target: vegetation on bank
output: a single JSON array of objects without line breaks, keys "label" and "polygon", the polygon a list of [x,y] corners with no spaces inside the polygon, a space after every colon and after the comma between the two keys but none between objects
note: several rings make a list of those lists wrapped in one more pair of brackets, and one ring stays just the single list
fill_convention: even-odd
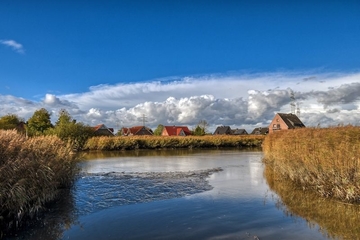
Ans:
[{"label": "vegetation on bank", "polygon": [[153,136],[136,136],[126,137],[122,136],[110,137],[93,137],[88,140],[84,146],[83,150],[105,150],[109,151],[114,150],[149,149],[160,149],[164,148],[168,149],[181,148],[216,148],[235,147],[239,148],[260,147],[265,136],[261,135],[246,135],[230,136],[208,135],[206,136],[197,136],[175,137]]},{"label": "vegetation on bank", "polygon": [[21,224],[23,219],[33,216],[41,210],[45,204],[55,200],[60,190],[71,186],[78,170],[77,165],[77,156],[73,154],[71,145],[65,144],[62,140],[55,136],[43,136],[28,138],[23,134],[19,134],[14,130],[0,130],[0,239],[3,232],[16,228]]},{"label": "vegetation on bank", "polygon": [[360,202],[360,127],[346,126],[345,127],[321,128],[307,128],[285,131],[281,131],[268,135],[265,139],[263,145],[264,157],[264,161],[276,174],[276,179],[290,179],[297,185],[304,189],[310,189],[318,192],[321,196],[334,198],[348,202]]}]

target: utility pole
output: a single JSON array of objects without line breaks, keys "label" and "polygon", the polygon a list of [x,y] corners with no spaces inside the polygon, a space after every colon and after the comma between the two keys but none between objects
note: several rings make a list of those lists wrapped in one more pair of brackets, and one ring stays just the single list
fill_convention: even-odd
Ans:
[{"label": "utility pole", "polygon": [[143,114],[142,119],[143,126],[145,126],[145,122],[147,122],[146,118],[148,118],[144,115],[146,114]]},{"label": "utility pole", "polygon": [[294,93],[291,89],[291,97],[290,95],[291,103],[290,102],[291,110],[291,114],[295,114],[295,104],[296,106],[295,102],[295,98]]}]

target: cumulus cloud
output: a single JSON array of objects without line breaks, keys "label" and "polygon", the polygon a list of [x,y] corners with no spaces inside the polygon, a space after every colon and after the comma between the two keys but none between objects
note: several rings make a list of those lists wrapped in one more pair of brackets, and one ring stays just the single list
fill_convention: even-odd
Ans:
[{"label": "cumulus cloud", "polygon": [[13,40],[1,40],[0,38],[0,44],[7,46],[11,48],[15,51],[19,53],[24,54],[25,52],[25,51],[22,44],[19,43]]},{"label": "cumulus cloud", "polygon": [[20,117],[28,118],[37,109],[44,107],[54,113],[52,117],[55,119],[59,110],[65,109],[69,111],[73,118],[90,125],[102,123],[114,128],[126,127],[145,124],[154,129],[158,124],[169,125],[187,125],[194,128],[200,120],[206,120],[210,125],[209,130],[213,130],[219,125],[228,125],[232,127],[245,128],[250,132],[254,127],[267,126],[276,112],[283,112],[287,113],[291,111],[290,105],[292,93],[300,107],[301,113],[300,117],[307,126],[347,124],[360,125],[360,85],[359,81],[360,73],[304,73],[282,72],[284,73],[243,74],[227,76],[218,75],[178,78],[171,78],[171,80],[156,80],[148,82],[92,86],[88,92],[75,94],[59,95],[46,94],[43,100],[39,102],[33,102],[11,96],[0,96],[0,102],[5,103],[0,106],[1,113],[17,113]]}]

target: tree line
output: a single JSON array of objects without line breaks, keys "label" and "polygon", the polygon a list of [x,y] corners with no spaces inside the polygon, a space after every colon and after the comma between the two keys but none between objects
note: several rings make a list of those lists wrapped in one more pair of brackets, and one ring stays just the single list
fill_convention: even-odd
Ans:
[{"label": "tree line", "polygon": [[52,124],[51,119],[51,113],[44,108],[42,108],[36,111],[35,111],[33,115],[26,121],[15,114],[8,114],[4,116],[0,117],[0,129],[6,130],[10,130],[15,129],[19,132],[24,134],[29,137],[37,136],[50,135],[56,135],[62,140],[71,144],[74,149],[81,149],[89,137],[94,136],[93,128],[80,122],[78,122],[74,119],[72,117],[69,112],[63,109],[59,111],[59,116],[55,124]]},{"label": "tree line", "polygon": [[[15,129],[19,132],[24,134],[28,137],[48,135],[56,135],[63,141],[71,143],[75,149],[81,149],[89,138],[94,136],[94,131],[92,127],[76,121],[67,110],[63,109],[59,110],[59,116],[55,124],[52,124],[51,119],[51,113],[43,107],[33,113],[33,115],[26,121],[15,114],[10,114],[0,117],[0,129],[7,130]],[[202,136],[206,134],[208,124],[205,120],[201,120],[196,127],[192,130],[192,134],[198,136]],[[155,130],[153,135],[161,135],[164,126],[160,123]],[[117,135],[122,135],[119,131]]]}]

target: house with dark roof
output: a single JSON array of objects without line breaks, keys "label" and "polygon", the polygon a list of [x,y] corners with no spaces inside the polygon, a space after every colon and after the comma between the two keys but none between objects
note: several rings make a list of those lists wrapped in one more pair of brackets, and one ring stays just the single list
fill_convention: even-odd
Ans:
[{"label": "house with dark roof", "polygon": [[269,128],[267,127],[257,127],[259,128],[254,128],[254,130],[250,133],[253,135],[265,135],[269,133]]},{"label": "house with dark roof", "polygon": [[218,126],[214,132],[213,135],[230,135],[232,134],[232,130],[231,130],[230,126]]},{"label": "house with dark roof", "polygon": [[231,135],[248,135],[247,131],[245,129],[241,129],[235,128],[237,129],[232,129],[231,131]]},{"label": "house with dark roof", "polygon": [[305,126],[297,116],[297,115],[291,113],[289,114],[281,113],[277,113],[273,119],[269,126],[269,133],[271,133],[282,130],[295,129],[300,128],[304,128]]},{"label": "house with dark roof", "polygon": [[149,135],[153,135],[153,131],[149,128],[144,126],[133,126],[135,127],[126,128],[122,128],[121,131],[122,135],[125,136],[135,136],[133,135],[140,136]]},{"label": "house with dark roof", "polygon": [[94,132],[94,134],[98,136],[114,136],[114,135],[113,131],[114,132],[113,128],[108,128],[103,124],[99,124],[94,127],[93,126]]},{"label": "house with dark roof", "polygon": [[191,135],[191,131],[189,130],[187,126],[164,126],[163,130],[161,135],[164,136],[186,136]]}]

